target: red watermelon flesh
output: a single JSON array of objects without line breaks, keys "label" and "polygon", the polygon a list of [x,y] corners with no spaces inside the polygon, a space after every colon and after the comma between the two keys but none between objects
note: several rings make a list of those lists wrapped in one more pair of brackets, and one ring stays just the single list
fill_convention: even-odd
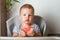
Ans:
[{"label": "red watermelon flesh", "polygon": [[25,32],[29,32],[31,29],[31,27],[26,27],[28,28],[24,28],[23,31]]}]

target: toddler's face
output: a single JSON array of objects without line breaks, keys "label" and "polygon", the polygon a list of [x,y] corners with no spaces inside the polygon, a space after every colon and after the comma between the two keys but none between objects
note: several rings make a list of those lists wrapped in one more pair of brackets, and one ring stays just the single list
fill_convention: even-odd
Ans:
[{"label": "toddler's face", "polygon": [[23,23],[29,24],[32,23],[34,15],[34,13],[32,9],[26,8],[22,8],[20,13],[20,17]]}]

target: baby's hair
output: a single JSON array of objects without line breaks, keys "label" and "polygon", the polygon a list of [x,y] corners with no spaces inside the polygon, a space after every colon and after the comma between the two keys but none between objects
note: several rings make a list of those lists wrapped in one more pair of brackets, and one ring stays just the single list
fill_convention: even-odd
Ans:
[{"label": "baby's hair", "polygon": [[26,8],[31,9],[33,10],[33,14],[34,13],[34,9],[32,5],[28,4],[24,4],[20,9],[21,12],[22,8]]}]

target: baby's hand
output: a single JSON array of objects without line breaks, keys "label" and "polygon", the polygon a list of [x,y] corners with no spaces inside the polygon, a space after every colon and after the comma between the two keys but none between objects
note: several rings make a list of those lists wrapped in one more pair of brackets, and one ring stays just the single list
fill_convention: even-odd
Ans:
[{"label": "baby's hand", "polygon": [[21,31],[21,34],[20,32],[19,37],[25,37],[26,35],[27,34],[23,31]]},{"label": "baby's hand", "polygon": [[27,36],[29,36],[33,37],[35,34],[34,30],[33,29],[32,27],[31,30],[27,32]]}]

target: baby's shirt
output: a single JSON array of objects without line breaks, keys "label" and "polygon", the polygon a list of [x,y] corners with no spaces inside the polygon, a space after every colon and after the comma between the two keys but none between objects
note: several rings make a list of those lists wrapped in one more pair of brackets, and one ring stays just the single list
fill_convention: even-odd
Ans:
[{"label": "baby's shirt", "polygon": [[[15,26],[13,29],[13,33],[19,34],[20,32],[21,34],[22,29],[19,27]],[[40,32],[40,29],[38,25],[34,24],[33,25],[32,27],[33,29],[36,33]]]}]

